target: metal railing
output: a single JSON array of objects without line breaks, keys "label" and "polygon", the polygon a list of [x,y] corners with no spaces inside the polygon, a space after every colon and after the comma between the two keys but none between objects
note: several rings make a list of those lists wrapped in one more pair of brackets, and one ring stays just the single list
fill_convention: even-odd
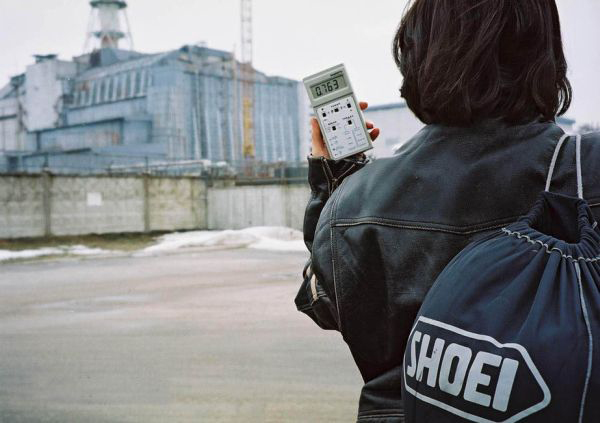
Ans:
[{"label": "metal railing", "polygon": [[140,175],[147,174],[161,176],[192,176],[210,178],[225,178],[236,179],[237,183],[266,183],[281,182],[292,183],[307,182],[307,162],[279,162],[267,163],[254,160],[228,161],[221,161],[178,159],[167,159],[163,156],[110,154],[84,151],[59,154],[50,152],[0,156],[0,174],[39,174],[45,172],[60,175]]}]

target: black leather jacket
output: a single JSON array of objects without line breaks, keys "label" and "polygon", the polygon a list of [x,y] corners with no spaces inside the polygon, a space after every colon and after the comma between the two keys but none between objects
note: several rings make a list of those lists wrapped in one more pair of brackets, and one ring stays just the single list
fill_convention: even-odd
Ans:
[{"label": "black leather jacket", "polygon": [[[312,194],[306,209],[303,236],[312,256],[303,272],[304,280],[295,299],[297,309],[306,314],[322,328],[340,331],[351,352],[365,382],[360,398],[357,422],[402,422],[402,410],[400,372],[406,340],[420,305],[433,282],[451,258],[472,241],[512,222],[527,212],[544,186],[548,169],[556,143],[564,132],[556,123],[533,121],[525,125],[508,126],[490,119],[470,127],[451,127],[435,124],[427,125],[413,137],[393,156],[368,163],[358,159],[346,159],[338,162],[309,157],[309,182]],[[600,220],[600,133],[583,135],[581,146],[584,197]],[[576,196],[575,159],[575,142],[573,136],[560,152],[551,190]]]}]

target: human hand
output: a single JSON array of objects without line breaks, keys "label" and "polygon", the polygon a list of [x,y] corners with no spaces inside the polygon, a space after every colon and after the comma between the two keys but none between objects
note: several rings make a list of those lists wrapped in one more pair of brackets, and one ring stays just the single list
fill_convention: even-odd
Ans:
[{"label": "human hand", "polygon": [[[316,117],[311,118],[312,140],[312,146],[311,157],[316,158],[321,157],[325,157],[326,159],[330,159],[320,128],[320,127]],[[380,129],[375,127],[373,122],[369,121],[365,121],[366,127],[370,130],[369,134],[372,141],[376,140],[380,133]],[[368,108],[368,102],[359,102],[360,109],[364,111]]]}]

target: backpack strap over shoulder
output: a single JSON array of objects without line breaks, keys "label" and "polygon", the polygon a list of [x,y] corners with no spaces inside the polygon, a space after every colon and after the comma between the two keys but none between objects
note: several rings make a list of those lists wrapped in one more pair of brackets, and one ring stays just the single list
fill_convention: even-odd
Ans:
[{"label": "backpack strap over shoulder", "polygon": [[[582,182],[581,159],[581,135],[576,133],[576,163],[577,185],[577,189],[578,197],[583,199],[583,186]],[[565,140],[571,136],[568,134],[564,134],[559,140],[555,148],[550,165],[549,171],[547,177],[545,191],[549,191],[553,174],[558,156],[561,148]]]}]

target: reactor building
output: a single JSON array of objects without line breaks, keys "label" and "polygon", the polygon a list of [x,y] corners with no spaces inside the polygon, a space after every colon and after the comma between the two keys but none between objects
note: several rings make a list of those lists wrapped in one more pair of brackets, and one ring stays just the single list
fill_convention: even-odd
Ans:
[{"label": "reactor building", "polygon": [[[98,24],[89,33],[99,46],[70,61],[61,60],[55,55],[37,55],[24,72],[11,78],[8,84],[0,89],[0,169],[11,171],[34,171],[42,168],[76,172],[85,170],[115,168],[165,162],[224,162],[240,167],[250,159],[253,163],[298,162],[304,159],[308,146],[306,130],[306,101],[299,81],[265,74],[237,60],[232,53],[209,48],[203,45],[187,45],[175,50],[154,54],[147,54],[119,48],[119,40],[128,36],[128,31],[121,31],[122,14],[127,6],[124,0],[95,0],[90,2]],[[247,89],[251,89],[251,105],[248,100]]]}]

